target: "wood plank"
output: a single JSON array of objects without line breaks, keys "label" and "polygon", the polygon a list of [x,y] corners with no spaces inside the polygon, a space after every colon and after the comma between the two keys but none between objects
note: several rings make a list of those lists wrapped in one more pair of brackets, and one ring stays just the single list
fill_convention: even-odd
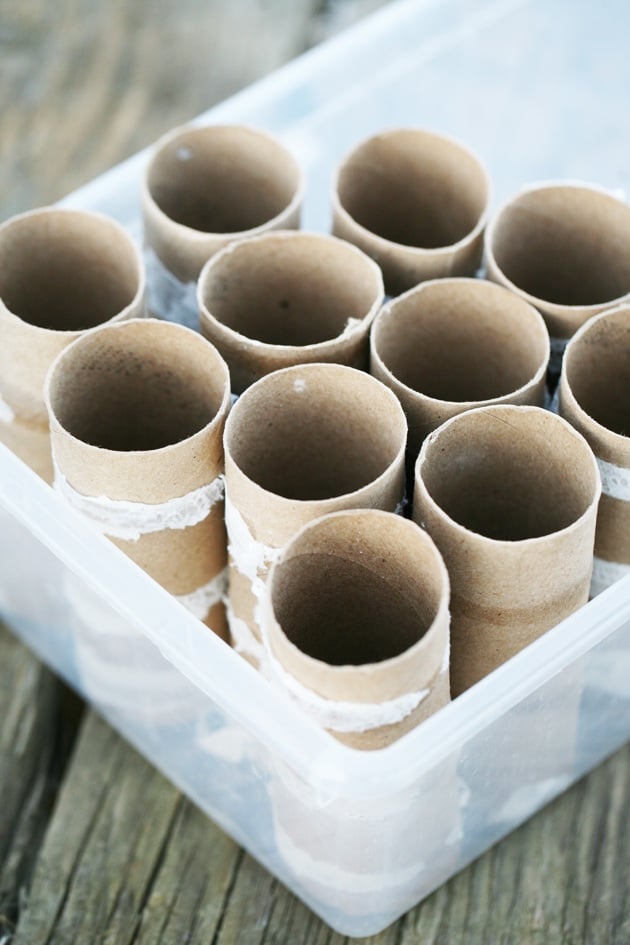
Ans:
[{"label": "wood plank", "polygon": [[15,940],[16,945],[108,942],[123,945],[133,940],[140,913],[180,803],[180,795],[175,789],[93,713],[87,713],[38,858],[28,899],[19,917]]},{"label": "wood plank", "polygon": [[[15,942],[25,945],[102,943],[138,945],[284,943],[312,945],[339,945],[342,941],[195,809],[92,714],[86,718],[39,855],[28,896],[19,893],[29,881],[54,793],[56,733],[60,731],[57,684],[23,649],[0,635],[0,917],[0,941],[12,930],[21,896],[23,902]],[[229,0],[183,0],[178,5],[67,0],[63,5],[4,0],[0,41],[4,95],[0,140],[0,213],[4,216],[58,197],[295,54],[381,4],[381,0]],[[382,935],[373,944],[482,945],[586,943],[625,945],[630,941],[630,912],[627,899],[630,752],[625,750]]]},{"label": "wood plank", "polygon": [[[303,51],[309,44],[339,28],[338,13],[327,23],[319,0],[232,0],[228,3],[190,0],[156,6],[147,2],[102,4],[91,0],[69,0],[61,5],[4,0],[0,38],[0,58],[3,70],[3,118],[0,128],[0,207],[3,217],[58,198],[149,143],[170,128],[189,119]],[[364,7],[359,3],[349,20],[359,17]]]},{"label": "wood plank", "polygon": [[439,945],[458,942],[500,945],[555,945],[584,943],[602,945],[626,945],[630,940],[630,908],[628,882],[630,839],[630,751],[629,745],[477,861],[403,919],[402,945]]},{"label": "wood plank", "polygon": [[[306,945],[340,945],[343,941],[199,812],[92,713],[85,723],[38,861],[31,892],[19,922],[15,945],[69,945],[74,942],[101,942],[119,945],[208,945],[257,945],[287,942]],[[563,942],[626,945],[630,938],[630,915],[627,902],[627,867],[630,844],[630,750],[626,748],[389,929],[369,940],[375,945],[441,945],[458,942],[504,945],[559,945]]]},{"label": "wood plank", "polygon": [[65,754],[64,745],[68,727],[61,725],[60,707],[62,699],[62,687],[49,672],[0,625],[0,941],[12,932],[19,910],[20,899],[29,878],[54,797],[56,783]]},{"label": "wood plank", "polygon": [[182,799],[160,864],[157,870],[142,915],[134,945],[174,945],[185,942],[189,945],[212,942],[216,931],[221,923],[225,900],[229,897],[243,854],[236,844],[214,825],[192,804]]}]

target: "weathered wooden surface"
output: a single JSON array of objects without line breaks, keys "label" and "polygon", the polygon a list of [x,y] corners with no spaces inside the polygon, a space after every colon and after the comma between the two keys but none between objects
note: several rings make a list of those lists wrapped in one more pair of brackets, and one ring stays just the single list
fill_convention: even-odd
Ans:
[{"label": "weathered wooden surface", "polygon": [[[14,938],[21,945],[253,945],[268,943],[335,945],[343,941],[216,828],[90,711],[79,724],[78,708],[59,683],[0,628],[0,945]],[[293,55],[381,4],[385,0],[183,0],[177,3],[115,0],[107,5],[89,0],[0,0],[0,218],[53,200]],[[630,865],[630,749],[624,750],[374,941],[384,945],[622,945],[630,943],[629,869]]]}]

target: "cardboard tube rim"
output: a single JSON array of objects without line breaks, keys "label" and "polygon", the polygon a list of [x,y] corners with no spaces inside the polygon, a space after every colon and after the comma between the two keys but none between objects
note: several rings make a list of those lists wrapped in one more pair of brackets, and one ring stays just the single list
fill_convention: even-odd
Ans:
[{"label": "cardboard tube rim", "polygon": [[[158,458],[173,452],[186,443],[191,444],[196,440],[203,441],[223,420],[230,408],[231,398],[229,371],[225,361],[212,343],[196,332],[180,324],[151,318],[134,318],[114,324],[108,323],[83,332],[58,355],[47,372],[44,390],[44,400],[50,419],[51,430],[55,429],[59,431],[84,450],[93,452],[95,456],[103,457],[107,455],[131,457],[150,456]],[[93,445],[78,438],[61,423],[52,405],[52,388],[56,374],[63,365],[63,361],[88,339],[98,333],[128,330],[129,326],[144,325],[143,330],[151,331],[155,330],[167,332],[184,332],[200,343],[207,345],[216,360],[216,367],[223,375],[223,395],[220,404],[211,420],[196,432],[175,442],[156,449],[119,451]]]},{"label": "cardboard tube rim", "polygon": [[[492,195],[492,183],[484,163],[476,152],[467,145],[452,136],[435,132],[420,126],[396,126],[369,136],[356,143],[342,158],[335,169],[332,180],[332,204],[333,214],[343,218],[345,224],[355,229],[383,250],[393,247],[404,250],[409,255],[420,259],[429,257],[438,258],[448,255],[471,244],[484,232],[489,220]],[[417,132],[424,136],[445,142],[464,153],[476,163],[485,184],[485,204],[474,227],[459,240],[442,246],[424,248],[400,243],[383,237],[359,223],[346,209],[339,196],[339,180],[345,166],[358,148],[366,144],[374,138],[398,134],[402,132]]]},{"label": "cardboard tube rim", "polygon": [[[362,332],[372,324],[381,307],[385,292],[382,271],[375,261],[360,249],[347,241],[333,235],[307,230],[266,230],[260,234],[230,242],[207,261],[200,274],[196,292],[200,323],[209,322],[224,334],[237,341],[242,341],[255,346],[257,351],[291,353],[321,353],[344,337]],[[275,240],[275,239],[291,241],[309,239],[330,243],[340,244],[346,250],[354,252],[372,273],[378,293],[367,313],[336,335],[319,342],[301,345],[291,344],[276,344],[258,340],[242,333],[221,321],[209,310],[205,301],[206,283],[212,273],[213,268],[223,262],[232,253],[238,253],[243,246],[249,246]]]},{"label": "cardboard tube rim", "polygon": [[[504,405],[478,407],[450,418],[427,437],[422,446],[414,470],[414,482],[433,512],[447,521],[450,527],[462,535],[482,543],[488,543],[494,547],[500,547],[518,552],[525,545],[530,546],[548,542],[550,537],[565,536],[579,530],[592,513],[593,506],[597,506],[602,492],[601,477],[595,456],[584,436],[563,418],[539,407],[526,405]],[[593,496],[582,514],[565,527],[540,536],[514,540],[495,539],[469,529],[454,519],[438,504],[429,491],[421,474],[421,469],[426,459],[426,454],[442,431],[455,424],[468,422],[472,415],[490,411],[544,414],[564,426],[565,430],[578,442],[588,458],[594,475],[594,487]]]},{"label": "cardboard tube rim", "polygon": [[[306,511],[321,508],[322,504],[355,502],[365,493],[371,493],[375,487],[389,478],[394,470],[404,462],[408,427],[406,417],[399,400],[393,391],[380,381],[363,371],[344,365],[325,362],[313,362],[280,369],[264,376],[255,382],[240,396],[227,417],[223,437],[226,466],[232,465],[231,477],[235,474],[247,483],[248,488],[259,493],[261,497],[271,496],[275,502],[280,502]],[[279,374],[287,375],[291,372],[309,372],[316,368],[323,368],[331,372],[352,372],[380,386],[393,407],[401,426],[401,444],[396,454],[379,475],[364,485],[350,492],[321,499],[302,499],[288,498],[265,488],[245,473],[234,458],[229,440],[231,429],[239,412],[244,409],[241,405],[256,394],[258,387],[269,383]]]},{"label": "cardboard tube rim", "polygon": [[599,313],[585,322],[570,340],[565,351],[562,367],[560,383],[560,395],[561,399],[569,402],[572,410],[580,419],[586,429],[595,431],[607,439],[618,448],[626,451],[630,450],[630,436],[625,436],[610,429],[591,416],[581,405],[574,394],[569,377],[569,373],[573,354],[583,338],[588,335],[598,323],[623,312],[628,314],[630,321],[630,301],[628,301]]},{"label": "cardboard tube rim", "polygon": [[[142,204],[150,207],[153,214],[161,220],[161,224],[189,242],[202,247],[205,242],[225,238],[232,242],[259,235],[278,224],[282,220],[289,217],[298,211],[303,201],[306,188],[306,179],[303,169],[288,147],[274,134],[261,128],[245,123],[233,123],[201,124],[187,123],[170,130],[160,137],[153,145],[141,178],[141,194]],[[152,195],[148,180],[153,163],[160,152],[179,137],[192,132],[203,133],[214,129],[243,131],[253,135],[263,137],[285,152],[288,159],[293,163],[296,174],[296,187],[291,199],[282,210],[265,222],[249,229],[226,233],[220,232],[201,231],[177,222],[165,213]]]},{"label": "cardboard tube rim", "polygon": [[[281,554],[270,570],[267,581],[268,589],[263,604],[266,627],[273,621],[284,646],[290,651],[294,660],[313,670],[324,667],[328,678],[341,679],[350,672],[354,675],[358,673],[375,671],[390,672],[409,659],[419,657],[431,646],[435,633],[440,631],[445,622],[448,628],[449,620],[450,580],[444,560],[431,536],[422,528],[414,522],[394,513],[379,509],[356,508],[331,512],[314,519],[301,527],[283,549]],[[277,571],[284,562],[293,544],[323,523],[336,519],[375,516],[390,519],[393,527],[406,531],[425,544],[439,574],[441,589],[438,606],[431,622],[419,640],[397,655],[377,662],[356,664],[331,664],[306,654],[289,639],[275,616],[272,599],[274,579]],[[266,630],[263,635],[274,659],[278,659]],[[447,633],[446,653],[449,650]],[[357,701],[357,705],[364,704]]]},{"label": "cardboard tube rim", "polygon": [[484,263],[486,270],[493,273],[493,279],[524,299],[536,308],[555,316],[561,317],[568,312],[573,316],[586,318],[618,305],[630,298],[630,290],[622,295],[610,300],[586,305],[563,304],[549,301],[531,294],[514,283],[504,274],[495,257],[493,247],[494,234],[503,213],[514,203],[527,194],[551,189],[588,190],[626,205],[610,190],[600,185],[579,180],[557,180],[553,179],[531,183],[523,186],[501,204],[488,223],[484,238]]},{"label": "cardboard tube rim", "polygon": [[497,405],[508,403],[516,396],[524,394],[530,389],[534,389],[545,377],[551,354],[549,334],[542,316],[538,310],[526,300],[517,296],[522,303],[526,305],[532,314],[532,321],[540,329],[546,352],[546,357],[531,378],[517,388],[497,397],[471,401],[453,401],[431,396],[408,385],[402,381],[398,377],[383,360],[377,348],[377,335],[380,324],[399,303],[435,285],[460,284],[491,286],[504,292],[511,291],[504,286],[485,280],[469,277],[448,277],[443,279],[431,279],[418,284],[400,295],[393,298],[382,306],[374,320],[370,337],[370,355],[376,362],[393,386],[402,389],[412,397],[422,401],[451,408],[459,408],[463,411],[473,409],[477,407]]},{"label": "cardboard tube rim", "polygon": [[[76,339],[87,332],[103,327],[113,325],[128,319],[128,313],[142,305],[146,292],[146,273],[141,250],[126,228],[115,219],[100,212],[51,205],[36,208],[13,216],[0,224],[0,236],[14,224],[30,218],[39,216],[63,214],[81,218],[97,219],[114,228],[127,243],[136,264],[138,284],[135,294],[125,307],[109,319],[89,328],[75,330],[46,328],[34,325],[9,308],[0,297],[0,307],[4,315],[8,315],[27,330],[39,335],[61,338]],[[142,316],[138,316],[132,320],[139,320]]]}]

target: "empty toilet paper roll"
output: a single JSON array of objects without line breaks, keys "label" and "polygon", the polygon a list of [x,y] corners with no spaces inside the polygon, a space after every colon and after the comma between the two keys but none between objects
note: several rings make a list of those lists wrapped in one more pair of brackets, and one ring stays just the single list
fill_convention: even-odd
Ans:
[{"label": "empty toilet paper roll", "polygon": [[186,126],[173,130],[157,142],[143,179],[142,201],[148,280],[148,300],[150,311],[160,317],[197,327],[196,281],[206,261],[228,243],[270,229],[298,228],[304,187],[302,172],[294,158],[277,139],[264,131],[239,125],[213,125],[200,127]]},{"label": "empty toilet paper roll", "polygon": [[577,332],[567,347],[563,364],[560,388],[560,413],[585,437],[595,454],[602,479],[602,494],[598,512],[591,593],[596,595],[630,572],[630,395],[629,378],[630,356],[630,303],[593,318]]},{"label": "empty toilet paper roll", "polygon": [[501,284],[522,296],[543,314],[551,339],[552,353],[551,372],[555,376],[559,375],[562,356],[568,339],[592,316],[614,305],[630,294],[630,206],[607,191],[591,185],[549,182],[526,188],[505,203],[488,225],[485,242],[485,265],[488,278]]},{"label": "empty toilet paper roll", "polygon": [[364,749],[381,748],[400,737],[449,701],[449,581],[444,563],[432,540],[412,522],[388,512],[371,509],[336,512],[304,526],[290,542],[272,569],[262,607],[263,638],[267,651],[270,680],[289,695],[315,721],[349,746]]},{"label": "empty toilet paper roll", "polygon": [[375,259],[383,270],[386,290],[391,295],[396,295],[427,279],[474,274],[480,263],[490,196],[490,183],[484,167],[468,149],[449,138],[419,129],[406,128],[383,132],[359,144],[342,162],[335,176],[332,196],[334,233],[358,246]]},{"label": "empty toilet paper roll", "polygon": [[112,720],[112,715],[129,727],[138,725],[150,727],[157,737],[166,730],[201,719],[207,707],[207,700],[203,693],[181,673],[133,623],[111,609],[70,570],[65,570],[62,576],[63,591],[70,609],[69,627],[72,631],[77,674],[77,684],[82,696]]},{"label": "empty toilet paper roll", "polygon": [[272,770],[269,787],[273,819],[274,839],[281,862],[300,894],[310,900],[327,902],[348,915],[366,916],[373,912],[374,897],[387,889],[389,902],[400,902],[403,909],[426,881],[427,870],[455,866],[461,851],[462,822],[455,757],[448,757],[427,775],[405,790],[367,797],[346,797],[339,791],[328,794],[319,787],[315,788],[279,760]]},{"label": "empty toilet paper roll", "polygon": [[53,480],[48,423],[43,391],[46,373],[58,354],[84,331],[103,324],[144,315],[144,269],[139,251],[126,231],[113,220],[96,213],[50,207],[28,212],[12,218],[0,226],[0,438],[40,475],[48,481]]},{"label": "empty toilet paper roll", "polygon": [[270,233],[229,245],[205,264],[198,285],[198,301],[202,333],[218,348],[229,366],[233,392],[240,393],[261,377],[275,370],[301,363],[336,362],[365,370],[368,362],[368,332],[384,295],[382,275],[377,265],[357,248],[332,236],[294,231]]},{"label": "empty toilet paper roll", "polygon": [[401,401],[409,423],[408,460],[414,464],[421,445],[427,435],[452,416],[486,403],[543,404],[546,372],[549,359],[549,339],[543,319],[533,307],[504,288],[480,279],[454,278],[426,282],[385,305],[378,314],[371,333],[370,372],[392,389]]},{"label": "empty toilet paper roll", "polygon": [[225,363],[210,343],[182,326],[150,320],[134,320],[93,330],[72,343],[56,360],[47,378],[46,397],[50,417],[56,489],[77,510],[219,635],[226,636],[224,602],[227,551],[223,514],[223,464],[222,433],[230,402],[229,375]]},{"label": "empty toilet paper roll", "polygon": [[258,665],[262,655],[259,620],[266,575],[283,548],[303,525],[326,513],[343,509],[369,507],[395,511],[403,497],[406,424],[404,413],[394,394],[377,380],[351,367],[329,364],[316,364],[287,368],[260,379],[240,397],[230,414],[225,431],[226,492],[225,501],[230,563],[229,615],[234,647]]},{"label": "empty toilet paper roll", "polygon": [[430,533],[444,558],[451,581],[451,695],[460,694],[586,602],[588,597],[592,566],[596,516],[601,487],[596,461],[585,439],[560,417],[536,407],[502,405],[478,408],[449,420],[425,440],[416,467],[414,519]]}]

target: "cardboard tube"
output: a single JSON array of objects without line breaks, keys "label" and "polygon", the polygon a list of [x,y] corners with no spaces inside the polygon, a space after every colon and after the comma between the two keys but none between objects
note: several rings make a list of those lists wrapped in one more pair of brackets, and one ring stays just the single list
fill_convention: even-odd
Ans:
[{"label": "cardboard tube", "polygon": [[78,687],[83,697],[110,718],[114,715],[126,721],[146,726],[161,734],[187,724],[198,724],[208,705],[201,691],[176,669],[151,641],[126,619],[103,605],[99,598],[71,571],[65,570],[62,576],[63,590],[71,612],[69,625],[72,630]]},{"label": "cardboard tube", "polygon": [[552,373],[559,374],[562,355],[568,339],[592,316],[615,305],[630,294],[630,206],[603,189],[588,185],[551,182],[528,187],[504,204],[488,225],[485,242],[485,265],[488,278],[505,286],[518,294],[539,310],[545,319],[551,337],[552,351]]},{"label": "cardboard tube", "polygon": [[269,232],[262,236],[229,245],[210,260],[203,269],[198,286],[198,302],[202,332],[220,351],[229,366],[233,392],[240,394],[255,381],[272,371],[297,364],[317,362],[335,362],[366,370],[368,359],[368,331],[384,295],[382,275],[375,263],[357,248],[332,236],[303,232]]},{"label": "cardboard tube", "polygon": [[449,584],[446,568],[432,540],[412,522],[388,512],[371,509],[345,511],[327,515],[303,527],[285,549],[271,573],[263,607],[263,638],[268,649],[270,678],[321,725],[350,747],[366,749],[382,748],[410,730],[449,701]]},{"label": "cardboard tube", "polygon": [[473,275],[479,266],[490,196],[490,183],[484,167],[468,149],[449,138],[422,130],[407,128],[384,132],[362,142],[343,160],[335,176],[332,196],[334,233],[358,246],[375,259],[382,269],[388,294],[396,295],[425,280],[454,275]]},{"label": "cardboard tube", "polygon": [[222,433],[230,402],[229,377],[226,365],[214,347],[186,327],[149,320],[134,320],[94,330],[71,344],[54,363],[47,380],[46,390],[56,471],[55,486],[62,496],[149,574],[220,635],[226,634],[223,600],[226,559],[226,540],[223,517],[223,466]]},{"label": "cardboard tube", "polygon": [[275,843],[281,861],[300,895],[325,903],[346,915],[368,916],[374,909],[374,898],[387,889],[389,903],[400,903],[401,911],[418,895],[428,870],[455,868],[462,855],[460,843],[462,832],[456,757],[451,756],[441,762],[423,779],[404,791],[367,799],[343,797],[339,792],[330,796],[315,788],[278,760],[269,783]]},{"label": "cardboard tube", "polygon": [[226,516],[230,557],[230,613],[233,644],[256,664],[261,658],[259,606],[265,591],[265,576],[285,545],[303,525],[329,512],[350,508],[379,508],[393,512],[401,501],[404,487],[405,416],[394,394],[374,378],[350,367],[330,364],[314,364],[288,368],[266,376],[250,387],[235,404],[225,428]]},{"label": "cardboard tube", "polygon": [[295,159],[276,138],[261,130],[238,125],[214,125],[202,127],[186,126],[173,130],[158,141],[143,178],[142,203],[149,283],[149,307],[153,313],[169,320],[196,319],[195,284],[206,261],[228,243],[272,229],[298,228],[304,188],[303,175]]},{"label": "cardboard tube", "polygon": [[630,363],[630,303],[593,318],[577,332],[567,347],[563,364],[560,388],[560,412],[587,440],[596,457],[602,479],[602,495],[598,512],[595,546],[595,554],[591,592],[596,595],[630,572],[630,401],[628,367]]},{"label": "cardboard tube", "polygon": [[403,405],[409,425],[408,456],[414,464],[425,436],[450,417],[482,405],[503,403],[543,405],[545,377],[549,356],[549,339],[543,319],[533,307],[505,289],[480,279],[454,278],[423,283],[383,307],[375,320],[371,335],[371,373],[393,390]]},{"label": "cardboard tube", "polygon": [[451,581],[452,646],[451,665],[451,689],[453,697],[464,691],[586,602],[591,576],[596,516],[601,484],[595,459],[584,438],[560,417],[536,407],[502,405],[478,408],[451,419],[425,440],[416,468],[414,519],[430,533],[444,558]]},{"label": "cardboard tube", "polygon": [[84,331],[99,325],[144,315],[144,271],[140,253],[130,237],[119,224],[99,214],[51,207],[31,211],[12,218],[0,226],[0,414],[0,439],[46,480],[51,481],[52,475],[48,421],[43,393],[46,373],[58,354]]}]

